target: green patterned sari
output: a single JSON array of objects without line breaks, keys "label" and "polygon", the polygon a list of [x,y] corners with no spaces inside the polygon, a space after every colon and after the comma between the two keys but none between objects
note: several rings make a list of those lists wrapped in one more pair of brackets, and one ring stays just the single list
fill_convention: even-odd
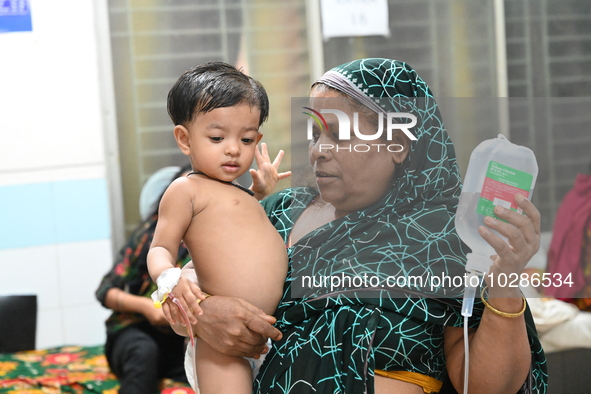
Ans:
[{"label": "green patterned sari", "polygon": [[[403,112],[399,106],[415,105],[411,112],[419,114],[419,120],[412,133],[418,138],[411,143],[410,152],[403,165],[404,171],[390,190],[381,200],[362,210],[331,222],[309,233],[288,249],[290,266],[282,300],[276,312],[277,326],[284,334],[283,339],[275,343],[255,381],[254,393],[374,393],[374,370],[416,372],[444,382],[443,392],[455,392],[447,381],[443,348],[443,333],[446,326],[461,327],[461,301],[446,294],[417,294],[418,290],[410,288],[402,292],[381,291],[378,296],[367,297],[360,291],[317,292],[300,297],[293,296],[292,288],[302,275],[337,275],[343,272],[343,263],[379,275],[463,275],[467,249],[454,230],[454,218],[461,187],[461,178],[456,164],[455,153],[430,90],[414,70],[404,63],[385,59],[362,59],[337,67],[330,72],[338,74],[369,98],[385,98],[390,107],[383,109]],[[267,214],[286,242],[293,224],[318,193],[314,188],[296,188],[283,191],[262,202]],[[546,379],[544,357],[528,312],[528,330],[532,352],[532,372],[522,392],[546,393]],[[483,308],[477,303],[469,325],[477,328]],[[409,104],[408,97],[421,99]],[[331,80],[320,80],[330,86]]]}]

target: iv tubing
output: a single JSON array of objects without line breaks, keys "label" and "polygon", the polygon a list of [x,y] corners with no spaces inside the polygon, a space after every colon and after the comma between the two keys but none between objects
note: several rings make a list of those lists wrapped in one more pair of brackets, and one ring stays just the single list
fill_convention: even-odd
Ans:
[{"label": "iv tubing", "polygon": [[466,394],[468,393],[468,388],[469,366],[469,352],[468,329],[468,317],[464,315],[464,349],[465,353],[464,372],[464,384],[463,393]]},{"label": "iv tubing", "polygon": [[171,300],[171,301],[177,305],[181,312],[190,338],[190,342],[193,350],[193,368],[195,383],[197,386],[197,381],[196,358],[196,348],[195,339],[190,321],[186,312],[182,306],[179,300],[171,293],[169,293],[168,296]]},{"label": "iv tubing", "polygon": [[464,357],[465,361],[464,364],[464,383],[463,394],[468,394],[469,362],[469,351],[468,328],[468,318],[472,316],[474,301],[476,294],[477,287],[470,286],[471,280],[470,282],[471,277],[475,276],[479,278],[479,284],[482,282],[483,276],[476,271],[470,271],[470,272],[464,292],[461,314],[464,318]]}]

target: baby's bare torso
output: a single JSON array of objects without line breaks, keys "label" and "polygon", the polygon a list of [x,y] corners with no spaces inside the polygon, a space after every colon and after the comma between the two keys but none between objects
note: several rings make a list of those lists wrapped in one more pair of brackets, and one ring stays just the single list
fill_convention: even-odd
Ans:
[{"label": "baby's bare torso", "polygon": [[191,255],[201,288],[208,294],[239,297],[262,309],[267,314],[273,314],[282,294],[287,270],[287,256],[285,244],[258,201],[246,192],[233,185],[211,179],[192,177],[191,187],[193,195],[193,217],[184,237],[184,241]]}]

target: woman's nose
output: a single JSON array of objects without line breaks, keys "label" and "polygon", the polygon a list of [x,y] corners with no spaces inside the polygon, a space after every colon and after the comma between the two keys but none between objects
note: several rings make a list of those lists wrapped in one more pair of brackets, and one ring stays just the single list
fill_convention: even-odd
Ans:
[{"label": "woman's nose", "polygon": [[321,134],[316,142],[311,141],[310,147],[310,151],[309,153],[311,161],[319,161],[326,160],[330,158],[332,154],[332,149],[334,149],[334,141],[327,137]]}]

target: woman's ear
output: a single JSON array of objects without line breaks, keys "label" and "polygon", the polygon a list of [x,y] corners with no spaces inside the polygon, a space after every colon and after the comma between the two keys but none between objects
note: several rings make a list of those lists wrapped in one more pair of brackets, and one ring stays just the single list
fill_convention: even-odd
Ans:
[{"label": "woman's ear", "polygon": [[405,160],[409,153],[410,145],[410,140],[405,136],[401,133],[397,133],[393,135],[392,144],[397,144],[391,149],[393,161],[397,164],[401,164]]},{"label": "woman's ear", "polygon": [[188,130],[182,125],[176,125],[174,129],[174,136],[178,145],[184,155],[190,155],[190,135]]}]

